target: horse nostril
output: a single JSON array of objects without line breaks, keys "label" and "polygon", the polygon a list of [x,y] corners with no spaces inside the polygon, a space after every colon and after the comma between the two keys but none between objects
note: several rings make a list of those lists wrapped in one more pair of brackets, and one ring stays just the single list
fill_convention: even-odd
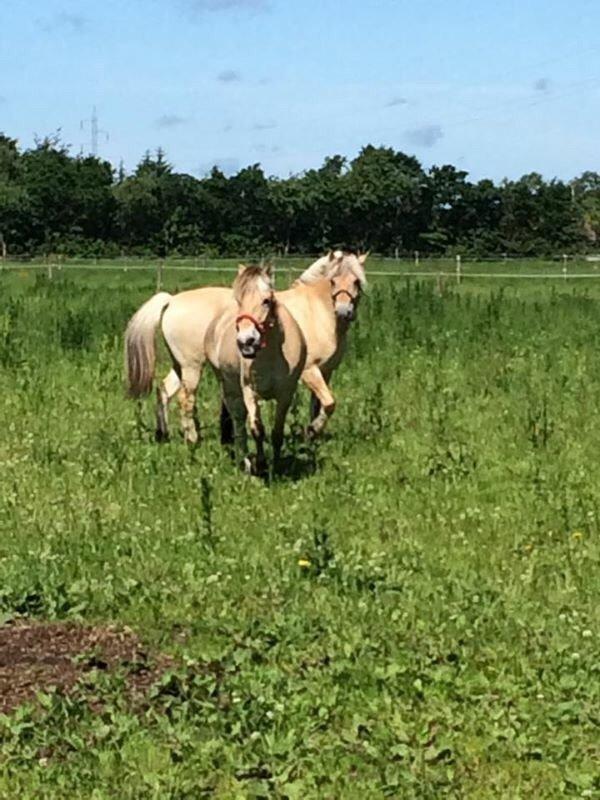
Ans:
[{"label": "horse nostril", "polygon": [[255,331],[249,331],[245,333],[240,333],[237,338],[238,345],[241,347],[246,346],[252,346],[258,343],[261,337],[257,335]]}]

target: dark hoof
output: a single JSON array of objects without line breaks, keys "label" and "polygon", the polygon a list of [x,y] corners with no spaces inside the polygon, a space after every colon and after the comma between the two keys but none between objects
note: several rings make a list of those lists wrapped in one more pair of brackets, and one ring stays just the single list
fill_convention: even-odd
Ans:
[{"label": "dark hoof", "polygon": [[306,441],[313,442],[319,435],[310,424],[305,429],[304,433]]},{"label": "dark hoof", "polygon": [[257,477],[264,477],[268,471],[268,466],[266,461],[258,461],[255,456],[246,456],[241,463],[241,470],[247,475]]}]

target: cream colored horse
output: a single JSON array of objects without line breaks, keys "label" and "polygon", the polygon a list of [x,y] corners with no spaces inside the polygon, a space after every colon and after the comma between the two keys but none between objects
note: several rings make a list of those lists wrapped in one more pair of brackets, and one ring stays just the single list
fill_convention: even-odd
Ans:
[{"label": "cream colored horse", "polygon": [[300,326],[307,342],[308,351],[305,371],[302,375],[302,382],[312,391],[311,420],[308,431],[310,435],[318,435],[335,409],[335,400],[329,386],[332,375],[341,362],[345,352],[347,336],[350,324],[356,315],[362,291],[366,285],[364,266],[368,254],[358,255],[337,251],[312,264],[290,288],[277,294],[278,299],[285,304]]},{"label": "cream colored horse", "polygon": [[225,309],[232,299],[232,289],[224,287],[204,287],[171,295],[165,292],[158,293],[140,307],[129,322],[125,334],[125,362],[129,393],[133,397],[139,397],[149,394],[153,384],[156,360],[155,333],[159,324],[173,363],[173,367],[157,389],[157,417],[156,438],[160,441],[168,439],[168,403],[178,393],[181,413],[181,426],[185,441],[191,444],[198,442],[199,427],[196,415],[196,393],[206,359],[205,338],[209,325]]},{"label": "cream colored horse", "polygon": [[[156,361],[155,334],[159,324],[174,366],[157,389],[157,418],[156,439],[168,439],[168,403],[178,393],[181,415],[181,426],[185,441],[192,444],[198,441],[199,429],[195,410],[197,389],[206,359],[205,337],[209,326],[223,311],[232,298],[232,289],[223,287],[203,287],[173,295],[164,292],[158,293],[140,307],[131,319],[125,332],[126,369],[130,396],[137,397],[149,394],[152,388]],[[278,293],[300,325],[308,344],[308,358],[302,378],[313,394],[313,419],[310,429],[311,433],[319,433],[335,406],[328,384],[343,355],[348,324],[356,313],[361,288],[366,284],[363,265],[366,256],[356,256],[336,251],[320,258],[303,273],[290,290]],[[222,414],[222,440],[229,441],[227,414],[225,410]]]},{"label": "cream colored horse", "polygon": [[260,400],[276,400],[276,407],[272,435],[274,461],[278,462],[283,441],[285,419],[306,360],[307,348],[301,329],[286,307],[277,297],[272,286],[270,269],[253,266],[241,266],[233,286],[233,298],[218,317],[209,324],[205,339],[206,354],[217,375],[221,385],[224,402],[233,420],[236,451],[244,460],[245,466],[249,467],[246,432],[246,416],[256,445],[256,468],[260,473],[265,467],[264,444],[265,433],[260,411]]}]

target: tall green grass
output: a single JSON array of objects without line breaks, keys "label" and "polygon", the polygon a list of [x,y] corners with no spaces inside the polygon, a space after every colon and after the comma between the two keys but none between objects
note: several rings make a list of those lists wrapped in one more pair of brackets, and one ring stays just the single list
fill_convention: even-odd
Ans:
[{"label": "tall green grass", "polygon": [[[334,381],[339,405],[326,438],[313,449],[298,436],[309,402],[302,392],[289,420],[288,471],[264,481],[242,477],[218,445],[216,384],[209,374],[199,393],[202,446],[192,451],[176,439],[160,447],[153,442],[153,402],[137,407],[123,396],[121,338],[128,316],[154,289],[153,276],[142,273],[20,274],[0,274],[0,620],[21,616],[131,625],[152,648],[176,655],[178,663],[142,710],[129,707],[117,677],[97,680],[104,710],[91,713],[84,699],[51,697],[0,722],[0,796],[27,798],[325,798],[514,798],[595,797],[600,791],[598,623],[599,619],[600,381],[598,293],[594,285],[436,285],[430,282],[375,280],[352,332],[350,352]],[[166,274],[169,291],[198,283],[198,275]]]}]

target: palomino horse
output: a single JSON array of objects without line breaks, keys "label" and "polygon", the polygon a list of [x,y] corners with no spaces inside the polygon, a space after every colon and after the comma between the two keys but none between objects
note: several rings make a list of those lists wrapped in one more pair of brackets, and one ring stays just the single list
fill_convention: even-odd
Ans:
[{"label": "palomino horse", "polygon": [[302,382],[312,391],[311,418],[308,433],[313,436],[321,432],[335,408],[335,401],[329,386],[333,372],[337,369],[345,353],[347,336],[350,324],[356,315],[361,294],[366,285],[366,279],[364,267],[368,254],[358,255],[337,251],[312,264],[289,289],[278,293],[278,298],[289,310],[298,322],[307,342],[308,351],[305,371],[302,375]]},{"label": "palomino horse", "polygon": [[270,269],[253,266],[241,266],[233,285],[233,299],[218,317],[211,322],[206,333],[205,345],[207,356],[216,373],[221,385],[224,402],[233,420],[236,452],[243,455],[245,466],[250,466],[247,458],[246,415],[249,419],[250,429],[256,444],[256,470],[263,471],[265,464],[263,444],[265,435],[259,407],[259,400],[276,400],[276,407],[272,435],[274,461],[278,462],[282,446],[285,420],[300,376],[305,366],[307,350],[305,339],[299,326],[284,304],[278,300],[272,286]]},{"label": "palomino horse", "polygon": [[174,296],[164,292],[159,292],[142,305],[130,320],[125,333],[125,363],[130,397],[139,397],[149,394],[152,388],[156,363],[155,333],[159,323],[174,366],[157,389],[157,419],[156,438],[160,441],[168,439],[168,403],[175,394],[179,393],[182,431],[186,442],[193,444],[197,442],[199,433],[195,407],[197,389],[206,359],[205,336],[210,323],[232,302],[231,288],[219,287],[204,287],[182,292]]},{"label": "palomino horse", "polygon": [[[186,443],[197,443],[199,433],[195,411],[196,393],[206,359],[205,337],[209,326],[233,298],[231,288],[203,287],[173,295],[162,291],[151,298],[131,317],[125,335],[126,367],[130,396],[137,397],[147,395],[152,389],[155,367],[155,332],[159,325],[174,365],[157,390],[157,421],[156,438],[160,441],[168,438],[168,403],[178,393],[181,415],[181,427]],[[363,266],[366,256],[357,256],[336,251],[320,258],[305,271],[291,289],[282,293],[289,308],[301,326],[309,345],[309,357],[302,378],[313,394],[313,420],[310,431],[317,434],[333,410],[334,402],[327,385],[343,355],[348,324],[355,314],[361,287],[366,283]],[[222,409],[222,441],[230,441],[228,411]]]}]

